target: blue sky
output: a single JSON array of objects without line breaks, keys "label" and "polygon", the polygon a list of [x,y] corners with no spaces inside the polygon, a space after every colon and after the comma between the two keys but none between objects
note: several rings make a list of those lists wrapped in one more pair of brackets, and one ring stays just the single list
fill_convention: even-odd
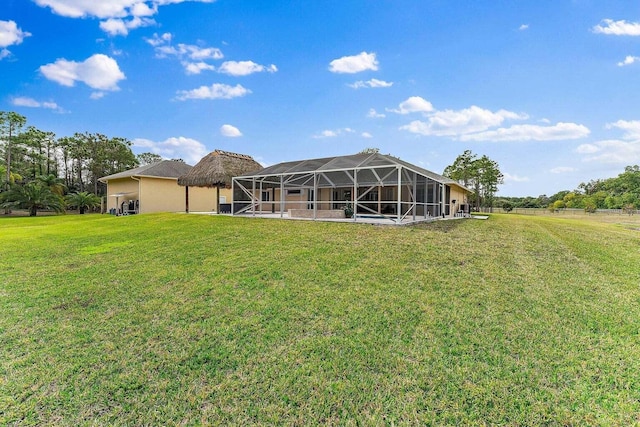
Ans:
[{"label": "blue sky", "polygon": [[636,1],[558,0],[504,1],[464,0],[322,1],[142,0],[3,0],[0,16],[0,109],[26,115],[29,124],[62,137],[78,132],[94,132],[131,139],[135,153],[154,152],[168,158],[182,158],[192,165],[214,148],[248,154],[265,165],[291,160],[351,154],[371,146],[438,173],[466,149],[497,161],[506,178],[498,193],[507,196],[536,196],[576,188],[580,182],[619,175],[627,165],[640,164],[640,3]]}]

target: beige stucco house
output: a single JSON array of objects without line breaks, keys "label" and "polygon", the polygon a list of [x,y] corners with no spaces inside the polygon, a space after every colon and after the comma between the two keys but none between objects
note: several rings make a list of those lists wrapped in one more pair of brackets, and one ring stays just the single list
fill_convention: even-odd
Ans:
[{"label": "beige stucco house", "polygon": [[[177,184],[178,178],[191,170],[192,166],[180,161],[164,160],[162,161],[100,178],[100,181],[107,184],[107,211],[122,214],[161,212],[176,212],[185,210],[185,189]],[[205,188],[194,191],[192,202],[195,208],[204,211],[212,211],[215,207],[216,201],[214,192]]]}]

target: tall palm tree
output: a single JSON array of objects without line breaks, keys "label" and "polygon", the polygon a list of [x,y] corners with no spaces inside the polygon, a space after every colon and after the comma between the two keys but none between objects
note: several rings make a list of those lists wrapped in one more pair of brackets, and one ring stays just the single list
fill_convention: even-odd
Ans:
[{"label": "tall palm tree", "polygon": [[53,174],[46,175],[41,175],[36,178],[38,182],[50,188],[52,192],[61,196],[62,196],[66,187],[65,186],[62,179]]},{"label": "tall palm tree", "polygon": [[24,185],[13,186],[10,190],[2,194],[2,206],[8,208],[27,209],[29,212],[29,216],[36,216],[38,210],[48,209],[59,213],[64,211],[64,201],[61,196],[54,193],[50,188],[35,182],[31,182]]},{"label": "tall palm tree", "polygon": [[80,214],[85,214],[86,209],[90,209],[99,206],[101,203],[101,199],[96,195],[92,193],[84,192],[76,192],[66,196],[66,202],[69,207],[74,207],[78,208]]},{"label": "tall palm tree", "polygon": [[[4,190],[8,191],[11,187],[17,181],[22,180],[22,176],[16,173],[12,172],[11,171],[8,175],[9,182],[6,181],[6,168],[4,165],[0,165],[0,202],[2,202],[2,197]],[[10,208],[6,207],[4,213],[6,215],[10,214]]]}]

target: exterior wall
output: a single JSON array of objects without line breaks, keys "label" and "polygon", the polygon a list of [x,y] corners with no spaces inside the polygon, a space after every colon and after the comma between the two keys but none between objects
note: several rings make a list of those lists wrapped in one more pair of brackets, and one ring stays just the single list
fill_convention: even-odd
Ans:
[{"label": "exterior wall", "polygon": [[[285,188],[285,195],[284,199],[285,203],[285,211],[291,209],[307,209],[309,190],[307,189],[300,189],[300,194],[289,194]],[[279,188],[274,191],[275,192],[274,199],[263,203],[263,209],[267,210],[271,210],[271,204],[275,202],[275,210],[279,212],[280,206],[280,190]],[[270,197],[273,194],[270,189],[269,193]]]},{"label": "exterior wall", "polygon": [[[216,210],[217,206],[216,202],[217,192],[216,188],[200,187],[195,187],[189,186],[189,212],[211,212]],[[220,188],[219,193],[220,198],[226,198],[226,203],[231,203],[232,197],[232,189]],[[182,209],[184,210],[184,205]]]},{"label": "exterior wall", "polygon": [[139,196],[140,204],[140,213],[163,212],[174,212],[185,211],[185,202],[186,198],[185,191],[185,187],[179,186],[176,179],[140,177],[140,192]]},{"label": "exterior wall", "polygon": [[[450,216],[454,216],[456,212],[460,209],[460,205],[468,203],[468,199],[466,191],[459,187],[454,185],[450,185]],[[453,202],[455,199],[455,203]]]},{"label": "exterior wall", "polygon": [[[353,187],[340,187],[338,188],[319,188],[316,200],[317,202],[317,210],[331,210],[340,209],[344,206],[346,202],[353,204]],[[359,201],[358,204],[365,204],[373,206],[375,210],[391,204],[395,210],[397,195],[397,189],[393,186],[387,187],[377,187],[376,190],[380,195],[380,202],[363,200]],[[297,210],[302,209],[312,209],[312,203],[308,200],[311,189],[305,188],[300,190],[300,194],[291,194],[285,193],[285,211],[293,209]],[[268,201],[262,200],[262,211],[272,211],[272,206],[274,212],[280,212],[280,188],[272,189],[267,190],[269,199]],[[343,198],[335,198],[333,193],[336,191],[342,192],[343,190],[348,191],[350,195],[347,201]],[[228,201],[232,198],[230,193]]]},{"label": "exterior wall", "polygon": [[[122,203],[131,200],[139,200],[139,213],[166,212],[185,212],[186,194],[185,187],[177,185],[177,179],[141,177],[139,182],[132,178],[124,178],[107,181],[107,213],[111,209],[118,209]],[[193,212],[210,212],[216,210],[216,188],[194,187],[189,187],[189,210]],[[232,189],[221,188],[219,193],[221,198],[226,197],[227,204],[232,202]],[[131,193],[117,198],[118,206],[116,204],[116,197],[109,196],[118,193]]]},{"label": "exterior wall", "polygon": [[122,193],[131,193],[117,199],[118,204],[120,204],[124,201],[133,200],[138,200],[139,198],[138,192],[139,190],[137,181],[131,178],[121,178],[123,179],[110,180],[107,184],[107,212],[111,209],[116,209],[120,207],[116,205],[116,197],[112,197],[111,194]]}]

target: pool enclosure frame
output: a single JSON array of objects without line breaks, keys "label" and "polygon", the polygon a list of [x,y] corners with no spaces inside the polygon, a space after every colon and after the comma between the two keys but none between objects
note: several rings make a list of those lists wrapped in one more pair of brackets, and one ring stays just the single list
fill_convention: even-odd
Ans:
[{"label": "pool enclosure frame", "polygon": [[295,212],[309,219],[337,218],[331,215],[350,207],[354,214],[350,220],[356,221],[366,218],[384,218],[398,224],[449,216],[449,184],[461,186],[454,181],[391,156],[377,153],[362,153],[354,155],[280,163],[248,175],[234,177],[232,181],[232,214],[278,214],[283,218],[286,212],[289,217]]}]

